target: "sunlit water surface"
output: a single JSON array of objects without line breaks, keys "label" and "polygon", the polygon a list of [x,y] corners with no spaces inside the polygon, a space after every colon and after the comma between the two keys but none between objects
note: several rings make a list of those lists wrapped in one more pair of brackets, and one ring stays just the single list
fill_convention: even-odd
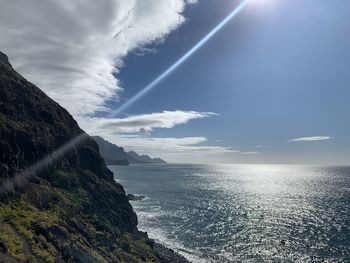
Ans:
[{"label": "sunlit water surface", "polygon": [[123,184],[127,193],[146,195],[146,200],[131,203],[138,216],[140,229],[148,232],[150,236],[170,246],[195,262],[350,262],[350,167],[275,166],[253,165],[168,165],[137,165],[126,167],[116,166],[110,167],[115,173],[116,180]]}]

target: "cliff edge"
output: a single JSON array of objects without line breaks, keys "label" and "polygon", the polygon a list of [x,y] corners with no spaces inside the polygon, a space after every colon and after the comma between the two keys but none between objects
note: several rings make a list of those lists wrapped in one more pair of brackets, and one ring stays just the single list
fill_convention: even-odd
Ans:
[{"label": "cliff edge", "polygon": [[0,218],[0,262],[165,262],[155,250],[153,241],[149,240],[146,234],[137,230],[137,217],[128,201],[122,186],[113,180],[113,174],[109,171],[100,155],[96,142],[85,134],[84,139],[74,146],[61,158],[53,159],[42,168],[24,176],[26,169],[74,138],[84,133],[66,110],[47,96],[38,88],[30,83],[16,72],[9,63],[7,56],[0,52]]}]

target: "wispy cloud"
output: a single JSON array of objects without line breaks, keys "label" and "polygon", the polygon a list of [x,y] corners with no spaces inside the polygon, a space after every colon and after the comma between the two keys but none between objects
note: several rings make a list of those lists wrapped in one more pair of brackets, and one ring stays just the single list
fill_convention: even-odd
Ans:
[{"label": "wispy cloud", "polygon": [[257,151],[249,151],[247,152],[240,152],[237,154],[242,155],[256,155],[261,153]]},{"label": "wispy cloud", "polygon": [[145,114],[131,116],[124,118],[112,118],[108,119],[104,118],[85,117],[80,120],[82,127],[88,131],[90,131],[92,127],[98,127],[97,130],[105,130],[112,131],[115,133],[150,133],[153,129],[160,128],[172,128],[176,126],[176,125],[185,124],[192,120],[196,119],[200,119],[208,117],[218,115],[212,112],[207,112],[185,111],[175,110],[177,111],[165,111],[157,113]]},{"label": "wispy cloud", "polygon": [[138,135],[123,135],[107,134],[105,133],[101,135],[109,141],[118,145],[121,145],[128,150],[134,150],[141,153],[146,153],[155,156],[160,156],[167,160],[172,160],[173,157],[177,158],[180,156],[206,156],[219,155],[236,154],[240,152],[229,147],[214,146],[204,145],[209,141],[204,137],[185,137],[181,138],[165,137],[163,138]]},{"label": "wispy cloud", "polygon": [[302,137],[289,140],[289,142],[309,142],[322,141],[334,139],[333,137],[329,136],[311,136],[309,137]]},{"label": "wispy cloud", "polygon": [[111,142],[124,147],[128,150],[133,150],[142,153],[146,153],[164,158],[170,160],[174,157],[184,156],[193,157],[195,156],[200,157],[206,156],[234,154],[249,155],[258,154],[258,152],[244,152],[230,147],[211,145],[207,138],[203,136],[183,137],[179,138],[171,137],[153,137],[151,133],[155,129],[164,129],[173,128],[178,125],[185,124],[196,119],[200,119],[218,115],[212,112],[181,111],[178,110],[174,111],[165,111],[156,113],[136,115],[123,118],[106,119],[102,118],[84,118],[80,121],[84,129],[94,135],[98,135],[103,137],[107,140]]}]

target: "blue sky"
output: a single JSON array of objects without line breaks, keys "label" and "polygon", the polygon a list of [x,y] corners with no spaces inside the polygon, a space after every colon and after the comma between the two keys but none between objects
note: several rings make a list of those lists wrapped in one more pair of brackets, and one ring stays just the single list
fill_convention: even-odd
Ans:
[{"label": "blue sky", "polygon": [[350,76],[350,1],[343,0],[253,0],[189,59],[168,76],[152,90],[117,116],[111,116],[110,112],[120,107],[168,68],[205,36],[242,2],[237,0],[119,0],[42,2],[39,6],[35,0],[3,2],[0,12],[0,50],[8,54],[15,69],[70,111],[81,127],[91,134],[100,135],[112,142],[128,149],[161,157],[171,162],[185,162],[346,164],[350,164],[350,124],[349,120]]},{"label": "blue sky", "polygon": [[[190,110],[215,112],[220,115],[195,121],[175,128],[154,130],[153,136],[160,137],[204,136],[208,138],[207,144],[227,146],[248,152],[258,151],[260,154],[240,156],[235,155],[212,157],[215,161],[232,162],[333,163],[348,163],[350,154],[349,145],[350,123],[348,119],[350,108],[348,101],[350,97],[350,47],[350,3],[346,1],[271,1],[263,5],[258,4],[248,7],[217,34],[187,62],[179,68],[136,104],[127,110],[127,114],[135,114],[157,112],[164,110]],[[188,22],[170,35],[163,43],[147,46],[154,51],[142,55],[137,51],[128,56],[119,77],[126,88],[121,98],[129,98],[151,81],[189,49],[226,16],[234,7],[237,2],[231,1],[203,1],[186,9],[185,16]],[[306,142],[289,142],[291,139],[310,136],[331,136],[330,140]]]}]

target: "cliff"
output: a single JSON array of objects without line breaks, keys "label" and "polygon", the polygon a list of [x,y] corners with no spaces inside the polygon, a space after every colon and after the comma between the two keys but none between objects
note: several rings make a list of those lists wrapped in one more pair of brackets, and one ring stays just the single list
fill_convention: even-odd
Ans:
[{"label": "cliff", "polygon": [[159,158],[152,158],[147,155],[140,155],[135,152],[131,151],[130,152],[126,152],[123,147],[120,147],[105,140],[102,137],[96,136],[91,137],[96,141],[99,146],[101,155],[104,159],[107,165],[127,165],[131,163],[157,164],[166,163],[165,161]]},{"label": "cliff", "polygon": [[124,148],[120,147],[109,142],[98,136],[93,136],[92,138],[94,139],[99,146],[101,156],[102,156],[105,161],[107,165],[129,165],[128,155],[124,150]]},{"label": "cliff", "polygon": [[[18,74],[11,66],[6,56],[0,52],[0,214],[0,262],[164,262],[154,248],[154,244],[145,233],[137,231],[137,217],[128,201],[122,186],[113,180],[113,174],[107,169],[104,161],[101,157],[96,142],[82,131],[69,113],[40,90]],[[26,169],[82,133],[84,138],[78,144],[74,145],[60,158],[52,158],[38,169]]]}]

